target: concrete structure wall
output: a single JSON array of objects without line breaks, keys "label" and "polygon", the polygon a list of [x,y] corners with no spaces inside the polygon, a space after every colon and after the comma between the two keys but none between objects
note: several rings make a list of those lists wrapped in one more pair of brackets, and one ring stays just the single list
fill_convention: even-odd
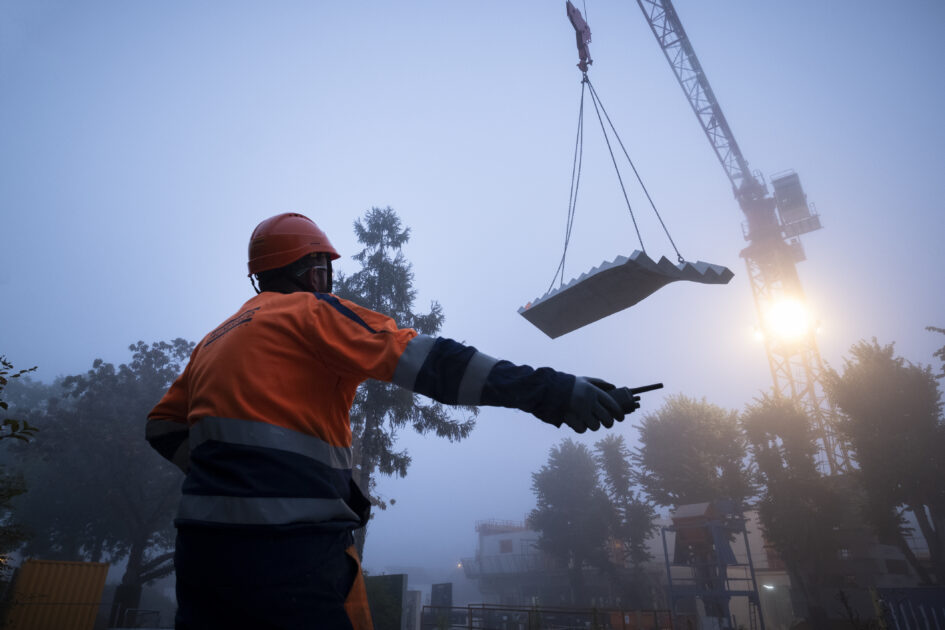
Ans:
[{"label": "concrete structure wall", "polygon": [[498,533],[480,535],[479,556],[494,556],[508,554],[526,555],[539,553],[537,549],[539,533],[529,530]]}]

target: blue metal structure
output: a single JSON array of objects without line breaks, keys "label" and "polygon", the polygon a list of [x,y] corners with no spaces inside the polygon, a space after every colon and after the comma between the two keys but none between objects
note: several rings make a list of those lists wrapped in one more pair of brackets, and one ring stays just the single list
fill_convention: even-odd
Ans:
[{"label": "blue metal structure", "polygon": [[[675,614],[677,601],[695,598],[701,600],[706,616],[717,619],[721,628],[736,628],[729,604],[732,597],[744,597],[748,598],[750,614],[749,628],[765,630],[764,618],[761,611],[756,579],[744,519],[728,501],[718,501],[711,503],[702,503],[680,506],[672,516],[673,525],[661,529],[669,591],[670,609]],[[730,542],[740,535],[743,541],[747,559],[744,563],[738,562]],[[673,554],[670,555],[666,536],[669,531],[675,534]]]}]

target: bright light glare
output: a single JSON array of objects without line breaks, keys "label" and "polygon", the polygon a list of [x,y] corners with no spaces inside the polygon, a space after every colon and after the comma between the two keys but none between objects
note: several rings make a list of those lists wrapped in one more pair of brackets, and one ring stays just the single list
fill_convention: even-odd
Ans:
[{"label": "bright light glare", "polygon": [[770,584],[763,584],[763,587],[767,590],[774,590],[775,586]]},{"label": "bright light glare", "polygon": [[766,322],[768,330],[777,338],[787,341],[795,341],[807,334],[811,328],[811,319],[806,307],[800,301],[793,299],[783,299],[771,305],[767,313],[767,318]]}]

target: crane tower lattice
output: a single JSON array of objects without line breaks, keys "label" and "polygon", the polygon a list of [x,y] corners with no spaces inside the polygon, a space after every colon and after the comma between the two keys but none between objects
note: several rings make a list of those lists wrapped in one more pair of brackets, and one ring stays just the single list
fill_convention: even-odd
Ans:
[{"label": "crane tower lattice", "polygon": [[798,236],[821,228],[820,217],[808,203],[797,175],[791,171],[772,178],[773,196],[759,175],[751,172],[708,81],[687,35],[670,0],[636,0],[732,185],[734,194],[745,216],[743,231],[748,244],[739,255],[745,260],[758,319],[762,331],[775,394],[796,401],[812,419],[821,447],[822,464],[830,475],[849,467],[847,449],[834,430],[836,411],[828,401],[823,388],[824,365],[811,327],[797,338],[787,339],[780,337],[770,328],[770,310],[787,299],[803,303],[803,292],[795,265],[806,258]]}]

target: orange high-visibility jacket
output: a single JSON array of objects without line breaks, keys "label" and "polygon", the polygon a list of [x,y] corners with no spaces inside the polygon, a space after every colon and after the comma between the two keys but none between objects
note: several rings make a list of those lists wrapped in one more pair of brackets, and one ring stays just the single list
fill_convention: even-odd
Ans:
[{"label": "orange high-visibility jacket", "polygon": [[411,329],[398,328],[393,319],[330,294],[299,292],[287,294],[264,292],[247,301],[236,314],[210,333],[196,346],[186,368],[148,417],[147,438],[155,449],[187,471],[176,524],[272,526],[312,524],[330,528],[352,528],[365,523],[370,504],[352,480],[352,440],[348,414],[359,384],[369,378],[390,382],[446,403],[500,405],[526,410],[547,421],[560,423],[575,377],[546,368],[535,369],[498,360],[449,339],[420,335]]}]

